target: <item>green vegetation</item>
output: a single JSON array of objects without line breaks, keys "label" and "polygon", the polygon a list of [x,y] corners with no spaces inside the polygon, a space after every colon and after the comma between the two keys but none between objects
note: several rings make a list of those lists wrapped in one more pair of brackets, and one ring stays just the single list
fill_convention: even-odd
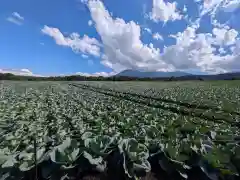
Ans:
[{"label": "green vegetation", "polygon": [[111,179],[137,179],[147,173],[152,172],[161,179],[238,179],[240,171],[240,87],[239,81],[197,82],[89,82],[85,81],[79,82],[24,82],[2,81],[0,86],[0,178],[8,180],[13,179],[80,179],[88,173],[98,172]]}]

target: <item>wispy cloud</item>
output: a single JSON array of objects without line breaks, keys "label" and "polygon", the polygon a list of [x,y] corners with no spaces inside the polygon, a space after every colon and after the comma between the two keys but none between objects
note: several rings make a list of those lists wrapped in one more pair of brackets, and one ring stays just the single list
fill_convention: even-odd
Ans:
[{"label": "wispy cloud", "polygon": [[116,75],[116,72],[101,72],[89,73],[77,72],[76,75],[84,76],[89,77],[96,77],[100,76],[104,77],[108,77]]},{"label": "wispy cloud", "polygon": [[77,33],[73,33],[66,37],[63,34],[58,28],[48,27],[50,26],[43,26],[45,27],[41,30],[43,34],[47,35],[53,38],[55,41],[57,45],[68,47],[72,48],[73,51],[77,53],[83,53],[88,55],[92,55],[98,57],[100,56],[100,44],[97,39],[88,37],[89,36],[85,35],[82,37]]},{"label": "wispy cloud", "polygon": [[161,36],[159,33],[155,33],[154,35],[153,33],[153,39],[159,40],[163,40],[162,34]]},{"label": "wispy cloud", "polygon": [[28,69],[0,69],[0,73],[6,74],[4,73],[10,73],[15,75],[28,76],[39,76],[39,77],[43,75],[35,74],[31,71]]},{"label": "wispy cloud", "polygon": [[17,25],[22,25],[24,21],[24,17],[22,16],[17,12],[14,12],[10,15],[12,16],[9,16],[6,20]]},{"label": "wispy cloud", "polygon": [[152,32],[150,28],[146,28],[145,26],[144,30],[150,34],[152,34]]},{"label": "wispy cloud", "polygon": [[240,1],[238,0],[204,0],[203,6],[200,9],[201,13],[200,14],[201,17],[205,15],[205,14],[209,14],[212,16],[210,17],[215,17],[217,13],[217,12],[222,11],[229,12],[233,12],[240,7]]},{"label": "wispy cloud", "polygon": [[80,55],[82,56],[82,58],[86,59],[90,56],[88,56],[84,54]]}]

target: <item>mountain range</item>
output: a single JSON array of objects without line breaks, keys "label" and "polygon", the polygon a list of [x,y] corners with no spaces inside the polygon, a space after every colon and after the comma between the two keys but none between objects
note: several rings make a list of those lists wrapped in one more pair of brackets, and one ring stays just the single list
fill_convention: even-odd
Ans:
[{"label": "mountain range", "polygon": [[140,78],[150,78],[162,80],[166,80],[172,77],[173,77],[174,80],[215,80],[225,80],[240,79],[240,72],[232,72],[220,74],[201,74],[203,75],[192,74],[180,71],[170,72],[147,72],[135,70],[125,70],[121,72],[118,74],[114,76],[117,77],[121,77]]},{"label": "mountain range", "polygon": [[119,77],[127,77],[144,78],[153,78],[170,77],[176,77],[187,76],[192,75],[192,74],[180,71],[168,72],[150,72],[134,70],[125,70],[121,72],[114,76]]}]

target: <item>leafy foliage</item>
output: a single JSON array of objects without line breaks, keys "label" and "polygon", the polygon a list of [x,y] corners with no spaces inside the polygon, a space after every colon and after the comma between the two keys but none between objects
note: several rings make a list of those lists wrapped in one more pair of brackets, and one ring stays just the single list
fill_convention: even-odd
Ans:
[{"label": "leafy foliage", "polygon": [[29,177],[47,179],[78,179],[83,172],[94,171],[105,173],[115,169],[111,166],[116,166],[114,174],[123,173],[124,179],[136,179],[151,171],[162,174],[166,174],[167,178],[174,179],[190,179],[196,171],[201,179],[239,179],[240,165],[240,151],[239,142],[240,132],[239,124],[240,108],[240,91],[239,87],[213,86],[206,86],[190,87],[180,86],[147,89],[139,85],[128,84],[124,86],[117,84],[103,84],[87,82],[77,83],[58,82],[54,83],[43,82],[35,83],[4,82],[0,89],[0,179],[18,179]]}]

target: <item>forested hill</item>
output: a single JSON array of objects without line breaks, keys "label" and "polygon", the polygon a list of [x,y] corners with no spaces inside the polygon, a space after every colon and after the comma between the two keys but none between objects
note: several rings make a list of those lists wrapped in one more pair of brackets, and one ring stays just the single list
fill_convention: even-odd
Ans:
[{"label": "forested hill", "polygon": [[147,78],[143,78],[122,76],[102,77],[101,76],[97,77],[89,77],[77,75],[67,76],[55,76],[47,77],[27,76],[23,76],[6,73],[7,74],[0,73],[0,80],[9,80],[36,81],[175,81],[196,80],[201,80],[199,81],[206,80],[240,80],[240,72],[235,72],[237,73],[229,73],[213,75],[189,75],[178,77],[165,77]]}]

